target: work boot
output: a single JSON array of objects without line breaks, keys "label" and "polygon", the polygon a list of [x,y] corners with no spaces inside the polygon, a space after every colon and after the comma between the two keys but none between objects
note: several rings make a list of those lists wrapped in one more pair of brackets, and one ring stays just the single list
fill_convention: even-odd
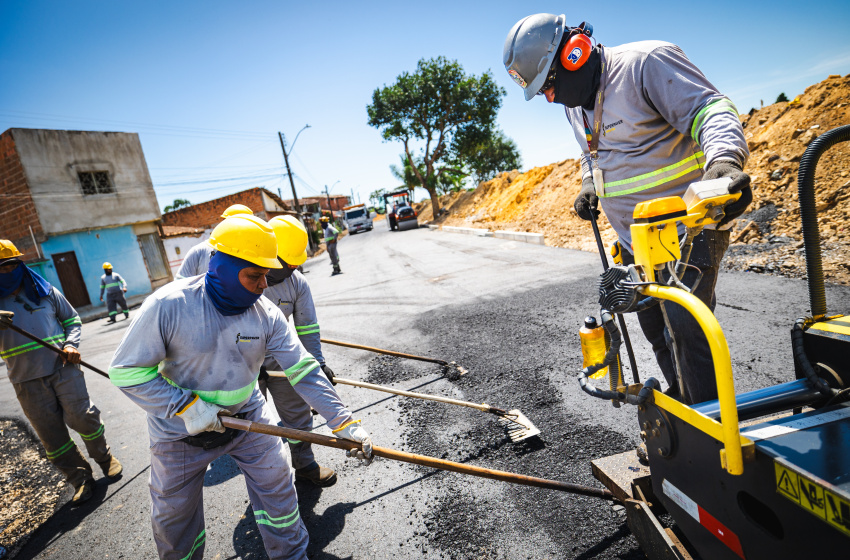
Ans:
[{"label": "work boot", "polygon": [[76,507],[89,500],[93,496],[94,479],[87,479],[75,489],[75,493],[70,503],[72,507]]},{"label": "work boot", "polygon": [[124,313],[125,319],[129,319],[129,312],[127,311],[122,312]]},{"label": "work boot", "polygon": [[306,480],[319,487],[328,487],[333,485],[337,480],[337,475],[333,470],[319,465],[314,461],[311,465],[295,470],[295,475],[297,479]]},{"label": "work boot", "polygon": [[112,316],[110,316],[106,322],[107,323],[116,323],[116,319],[114,315]]},{"label": "work boot", "polygon": [[113,456],[111,456],[110,460],[98,463],[105,477],[114,480],[120,477],[123,471],[123,468],[120,462]]}]

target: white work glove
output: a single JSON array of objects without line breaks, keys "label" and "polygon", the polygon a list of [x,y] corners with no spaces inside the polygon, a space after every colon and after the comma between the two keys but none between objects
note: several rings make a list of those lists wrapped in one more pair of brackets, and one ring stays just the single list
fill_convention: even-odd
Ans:
[{"label": "white work glove", "polygon": [[350,450],[346,451],[346,456],[356,458],[361,461],[364,466],[370,465],[373,459],[372,452],[372,442],[368,433],[360,424],[360,420],[355,421],[351,421],[332,431],[337,437],[357,442],[362,444],[362,450]]},{"label": "white work glove", "polygon": [[225,409],[214,404],[208,403],[202,400],[196,395],[193,401],[177,414],[184,421],[187,432],[191,435],[196,435],[202,432],[209,431],[213,431],[223,433],[225,430],[218,417],[218,412]]}]

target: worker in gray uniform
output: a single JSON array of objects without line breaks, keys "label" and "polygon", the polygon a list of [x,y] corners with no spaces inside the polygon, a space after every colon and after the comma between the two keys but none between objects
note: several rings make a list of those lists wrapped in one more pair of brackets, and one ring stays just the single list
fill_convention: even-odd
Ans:
[{"label": "worker in gray uniform", "polygon": [[[106,440],[99,410],[90,400],[83,374],[79,367],[81,356],[78,350],[81,336],[81,321],[76,311],[58,290],[22,262],[22,255],[9,240],[0,240],[0,347],[0,358],[5,361],[8,375],[20,404],[45,449],[48,460],[58,468],[75,490],[71,503],[76,506],[91,498],[94,486],[93,470],[69,434],[68,426],[80,435],[90,456],[99,466],[108,479],[115,480],[121,475],[122,465],[112,454]],[[35,336],[65,350],[65,359],[5,326],[4,322],[9,322]]]},{"label": "worker in gray uniform", "polygon": [[[311,291],[303,274],[296,269],[307,260],[306,248],[308,243],[307,231],[299,220],[291,216],[273,217],[269,222],[275,233],[278,246],[278,260],[283,268],[271,270],[267,275],[268,288],[264,290],[264,296],[280,309],[288,320],[293,317],[296,332],[300,341],[310,354],[316,359],[327,378],[333,383],[333,371],[326,364],[322,353],[319,326]],[[277,411],[285,427],[311,432],[313,425],[313,417],[310,407],[285,378],[270,376],[265,371],[278,371],[282,369],[272,357],[267,357],[260,379],[261,391],[270,393]],[[311,444],[289,439],[289,446],[296,478],[307,480],[320,487],[330,486],[336,482],[336,474],[332,469],[321,466],[316,462]]]},{"label": "worker in gray uniform", "polygon": [[251,504],[268,556],[273,559],[304,559],[309,538],[299,514],[289,451],[278,437],[223,428],[218,414],[230,414],[266,424],[273,422],[256,382],[267,354],[275,360],[296,392],[323,416],[335,436],[361,443],[363,448],[349,453],[368,464],[371,460],[371,438],[342,403],[316,361],[300,343],[282,313],[262,294],[266,287],[265,274],[278,267],[276,235],[266,222],[249,214],[228,217],[214,229],[209,241],[215,249],[207,274],[179,280],[166,285],[147,298],[116,351],[109,372],[110,378],[129,398],[147,412],[151,454],[150,492],[153,533],[159,556],[169,560],[202,558],[205,540],[203,493],[204,475],[210,462],[227,453],[244,473]]},{"label": "worker in gray uniform", "polygon": [[[715,286],[721,260],[729,244],[731,222],[745,212],[752,199],[749,176],[742,171],[749,154],[738,113],[731,101],[719,92],[677,46],[663,41],[643,41],[612,47],[592,44],[593,27],[585,22],[574,28],[567,25],[564,15],[538,14],[523,18],[512,27],[504,44],[503,61],[511,78],[523,88],[526,101],[540,94],[549,101],[563,105],[581,149],[582,187],[573,207],[581,218],[589,220],[598,215],[598,202],[619,237],[624,264],[633,264],[630,229],[636,204],[659,197],[682,196],[693,181],[729,178],[728,192],[742,194],[738,201],[725,207],[725,216],[716,228],[708,226],[694,239],[689,266],[681,281],[692,288],[701,277],[693,293],[713,310],[715,305]],[[700,327],[686,310],[677,304],[665,303],[638,314],[639,321],[673,394],[689,404],[718,398],[710,349]]]},{"label": "worker in gray uniform", "polygon": [[333,269],[332,276],[343,273],[342,272],[339,265],[339,257],[337,247],[339,231],[331,225],[329,216],[321,216],[320,222],[323,229],[324,239]]},{"label": "worker in gray uniform", "polygon": [[120,306],[126,319],[129,318],[129,311],[124,294],[127,290],[127,283],[118,273],[114,272],[111,263],[105,261],[102,266],[105,273],[101,276],[100,297],[100,301],[103,302],[104,290],[106,293],[106,300],[108,311],[108,323],[115,323],[118,310],[118,306]]},{"label": "worker in gray uniform", "polygon": [[[176,275],[176,279],[186,278],[203,274],[207,272],[210,260],[214,250],[206,240],[193,246],[187,252]],[[221,217],[226,219],[231,216],[240,214],[247,215],[253,215],[253,212],[247,206],[240,204],[235,204],[230,206],[222,213]]]}]

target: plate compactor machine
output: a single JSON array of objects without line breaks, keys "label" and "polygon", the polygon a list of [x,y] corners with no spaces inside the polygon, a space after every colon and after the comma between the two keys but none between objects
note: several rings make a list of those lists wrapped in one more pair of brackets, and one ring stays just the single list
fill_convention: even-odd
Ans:
[{"label": "plate compactor machine", "polygon": [[[680,280],[690,252],[690,243],[703,227],[721,221],[724,206],[741,195],[730,195],[718,180],[692,184],[685,196],[658,199],[637,205],[631,228],[635,265],[615,264],[601,276],[599,290],[602,322],[611,344],[603,362],[584,368],[579,379],[584,391],[596,397],[636,405],[641,438],[645,443],[647,456],[642,464],[634,451],[592,461],[593,474],[625,504],[628,525],[650,559],[791,559],[850,558],[850,401],[850,317],[827,313],[814,188],[815,169],[819,158],[831,146],[850,139],[850,124],[824,133],[809,146],[799,164],[798,189],[812,315],[794,322],[791,339],[796,380],[736,395],[727,341],[713,313]],[[710,344],[719,400],[688,406],[661,392],[655,378],[630,385],[623,383],[619,355],[622,337],[613,316],[671,302],[682,306],[696,319]],[[596,388],[590,376],[603,367],[609,367],[609,389]],[[679,237],[680,223],[686,233]]]}]

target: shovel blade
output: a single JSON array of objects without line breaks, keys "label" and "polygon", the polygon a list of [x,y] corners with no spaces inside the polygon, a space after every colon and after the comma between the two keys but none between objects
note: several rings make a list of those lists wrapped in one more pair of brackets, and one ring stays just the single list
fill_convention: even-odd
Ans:
[{"label": "shovel blade", "polygon": [[511,441],[515,443],[539,435],[540,431],[520,410],[516,409],[507,412],[506,416],[500,416],[498,420],[504,427]]}]

